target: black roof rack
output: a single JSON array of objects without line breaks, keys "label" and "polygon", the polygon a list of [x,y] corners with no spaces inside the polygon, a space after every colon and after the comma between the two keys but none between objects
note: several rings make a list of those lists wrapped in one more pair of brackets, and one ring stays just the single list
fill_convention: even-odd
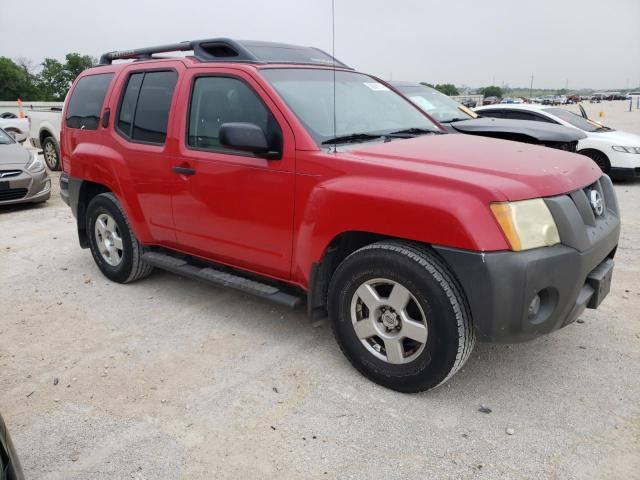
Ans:
[{"label": "black roof rack", "polygon": [[108,52],[100,57],[99,65],[110,65],[115,60],[133,59],[138,60],[152,59],[154,54],[171,52],[192,51],[197,59],[204,62],[239,62],[260,64],[285,63],[333,66],[350,69],[350,68],[327,53],[314,47],[305,47],[279,43],[256,41],[243,41],[224,38],[217,38],[182,42],[173,44],[129,50]]}]

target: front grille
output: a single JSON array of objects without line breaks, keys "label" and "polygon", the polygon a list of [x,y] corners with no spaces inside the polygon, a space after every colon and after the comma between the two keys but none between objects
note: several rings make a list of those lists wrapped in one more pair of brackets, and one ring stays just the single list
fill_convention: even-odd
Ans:
[{"label": "front grille", "polygon": [[[562,243],[579,251],[586,251],[607,235],[619,225],[619,208],[611,180],[604,174],[592,184],[568,194],[545,198],[545,201],[551,212],[556,222]],[[599,193],[597,202],[592,201],[591,196],[594,191]],[[593,203],[601,203],[602,213],[597,215],[596,210],[600,210]]]},{"label": "front grille", "polygon": [[20,170],[0,170],[0,179],[5,178],[14,177],[19,175],[23,172]]},{"label": "front grille", "polygon": [[29,189],[23,188],[17,188],[15,189],[0,190],[0,201],[16,200],[25,197]]}]

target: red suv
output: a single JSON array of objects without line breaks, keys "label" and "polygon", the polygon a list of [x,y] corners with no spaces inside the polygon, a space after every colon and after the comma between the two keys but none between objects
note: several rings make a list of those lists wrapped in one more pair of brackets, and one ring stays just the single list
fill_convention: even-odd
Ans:
[{"label": "red suv", "polygon": [[[236,289],[293,307],[305,302],[311,318],[330,316],[338,343],[352,364],[368,378],[394,390],[413,392],[433,388],[450,378],[467,360],[477,338],[482,341],[509,342],[526,340],[570,324],[587,308],[596,308],[608,292],[620,227],[618,206],[611,182],[590,159],[574,154],[515,142],[448,134],[438,123],[377,78],[355,71],[318,49],[279,44],[215,39],[104,54],[99,65],[82,73],[73,84],[65,110],[60,144],[64,173],[61,179],[62,195],[76,216],[80,245],[91,250],[95,262],[108,278],[124,284],[147,276],[154,267]],[[193,57],[157,58],[157,53],[193,50]]]}]

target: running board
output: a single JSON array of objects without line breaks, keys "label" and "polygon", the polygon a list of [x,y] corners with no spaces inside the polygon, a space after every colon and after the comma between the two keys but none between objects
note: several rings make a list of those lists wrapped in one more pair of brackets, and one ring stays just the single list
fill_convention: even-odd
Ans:
[{"label": "running board", "polygon": [[203,281],[218,286],[232,288],[242,292],[252,294],[270,301],[292,308],[298,307],[302,302],[302,298],[282,291],[278,287],[237,275],[228,271],[217,269],[212,266],[202,267],[191,264],[185,259],[154,251],[147,251],[141,256],[144,261],[156,267],[187,277]]}]

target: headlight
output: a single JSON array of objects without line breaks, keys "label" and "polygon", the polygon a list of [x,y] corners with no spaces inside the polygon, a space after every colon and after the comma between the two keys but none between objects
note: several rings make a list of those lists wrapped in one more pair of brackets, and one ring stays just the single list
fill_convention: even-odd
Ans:
[{"label": "headlight", "polygon": [[626,153],[631,153],[640,154],[640,147],[622,146],[611,146],[614,151]]},{"label": "headlight", "polygon": [[543,199],[534,199],[515,202],[495,203],[490,205],[491,210],[502,230],[512,250],[519,251],[545,246],[550,246],[560,242],[559,234],[554,220]]},{"label": "headlight", "polygon": [[44,170],[44,163],[38,157],[34,152],[31,152],[31,159],[27,165],[26,168],[29,172],[34,173],[39,173]]}]

